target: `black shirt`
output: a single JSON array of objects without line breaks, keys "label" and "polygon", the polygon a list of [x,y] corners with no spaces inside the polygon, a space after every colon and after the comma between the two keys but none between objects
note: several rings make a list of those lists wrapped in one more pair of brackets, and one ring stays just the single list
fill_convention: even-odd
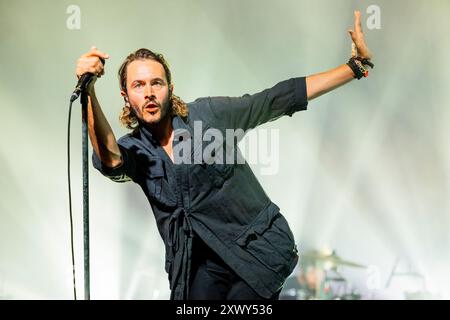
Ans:
[{"label": "black shirt", "polygon": [[[286,278],[292,271],[298,260],[297,250],[292,232],[277,206],[269,199],[247,163],[240,164],[212,163],[208,159],[175,165],[145,126],[139,126],[137,130],[120,138],[118,142],[123,161],[119,167],[110,168],[102,164],[94,152],[93,165],[104,175],[117,182],[133,181],[141,186],[151,205],[160,234],[165,244],[166,254],[165,268],[170,277],[171,299],[188,299],[193,236],[198,236],[262,297],[269,298],[281,288]],[[240,129],[246,131],[266,122],[307,108],[306,82],[304,76],[280,82],[273,87],[252,95],[247,94],[240,97],[214,97],[200,98],[188,104],[189,114],[185,119],[174,115],[171,121],[175,132],[173,146],[175,152],[180,143],[188,143],[193,147],[180,153],[193,159],[199,150],[204,150],[206,142],[195,138],[195,127],[200,123],[204,132],[212,128],[220,131],[225,138],[227,129]],[[235,160],[238,153],[237,142],[243,135],[233,140]],[[228,150],[224,142],[222,152]]]}]

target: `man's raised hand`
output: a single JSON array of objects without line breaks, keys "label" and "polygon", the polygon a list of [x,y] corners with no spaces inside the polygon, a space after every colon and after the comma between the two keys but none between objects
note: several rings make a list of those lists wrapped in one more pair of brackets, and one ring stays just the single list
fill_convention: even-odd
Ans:
[{"label": "man's raised hand", "polygon": [[361,15],[360,11],[354,11],[354,29],[349,29],[348,31],[351,37],[352,41],[352,56],[356,56],[368,59],[372,59],[372,55],[365,42],[364,35],[361,24]]},{"label": "man's raised hand", "polygon": [[104,59],[108,59],[109,55],[100,51],[94,46],[90,50],[90,51],[82,55],[77,61],[76,74],[78,78],[82,75],[88,72],[93,73],[95,76],[100,77],[104,74],[104,68],[103,64],[100,60],[100,58]]}]

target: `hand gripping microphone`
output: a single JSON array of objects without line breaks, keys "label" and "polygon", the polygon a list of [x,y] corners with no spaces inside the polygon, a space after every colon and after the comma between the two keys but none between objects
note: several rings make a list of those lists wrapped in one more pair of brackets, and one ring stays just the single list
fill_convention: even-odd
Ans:
[{"label": "hand gripping microphone", "polygon": [[[79,79],[75,89],[70,99],[70,102],[74,102],[80,95],[83,90],[85,90],[86,87],[91,80],[94,75],[94,74],[89,72],[84,74],[79,78]],[[99,58],[103,65],[105,64],[105,60],[103,58]]]}]

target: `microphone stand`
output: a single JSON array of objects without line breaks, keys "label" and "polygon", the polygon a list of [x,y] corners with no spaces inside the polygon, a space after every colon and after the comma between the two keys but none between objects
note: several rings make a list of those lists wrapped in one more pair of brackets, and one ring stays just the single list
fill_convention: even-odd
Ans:
[{"label": "microphone stand", "polygon": [[84,251],[84,291],[85,300],[90,300],[90,259],[89,252],[90,251],[89,244],[89,197],[88,154],[88,114],[87,110],[88,104],[88,99],[87,94],[84,89],[81,93],[82,117],[82,152],[83,190],[83,229]]},{"label": "microphone stand", "polygon": [[[82,151],[83,191],[83,231],[84,253],[84,278],[85,300],[90,300],[90,277],[89,234],[89,197],[88,156],[88,111],[87,113],[88,105],[88,98],[86,88],[93,74],[87,73],[81,76],[75,90],[71,97],[71,102],[75,101],[78,97],[79,93],[82,109]],[[103,58],[99,58],[103,66],[106,62]]]}]

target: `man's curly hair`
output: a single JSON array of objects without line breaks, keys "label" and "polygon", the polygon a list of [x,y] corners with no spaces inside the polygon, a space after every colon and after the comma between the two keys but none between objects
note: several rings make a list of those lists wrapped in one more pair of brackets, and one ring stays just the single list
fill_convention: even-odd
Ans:
[{"label": "man's curly hair", "polygon": [[[126,84],[127,80],[127,68],[130,63],[136,60],[143,60],[150,59],[159,62],[164,68],[169,87],[172,83],[172,79],[170,70],[167,62],[161,54],[153,52],[149,49],[141,48],[127,56],[127,57],[120,67],[118,73],[121,90],[127,92]],[[126,104],[123,108],[119,117],[121,123],[128,129],[135,129],[139,126],[138,119],[130,105]],[[170,91],[169,94],[169,105],[172,115],[178,115],[182,117],[187,117],[188,113],[188,106],[181,99]]]}]

